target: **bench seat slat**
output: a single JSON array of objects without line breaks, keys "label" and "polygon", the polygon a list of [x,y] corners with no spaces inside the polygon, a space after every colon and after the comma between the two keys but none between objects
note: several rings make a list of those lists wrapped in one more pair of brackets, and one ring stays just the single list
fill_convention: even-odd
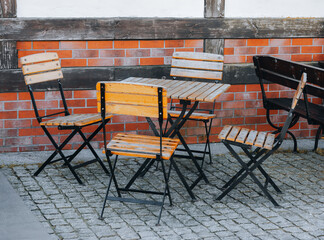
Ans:
[{"label": "bench seat slat", "polygon": [[[212,114],[204,113],[194,112],[194,114],[193,112],[189,118],[190,119],[198,119],[205,120],[212,119],[216,117],[216,114]],[[170,115],[170,116],[175,118],[179,116],[181,112],[182,111],[168,110],[168,112]],[[184,113],[186,114],[189,112]]]}]

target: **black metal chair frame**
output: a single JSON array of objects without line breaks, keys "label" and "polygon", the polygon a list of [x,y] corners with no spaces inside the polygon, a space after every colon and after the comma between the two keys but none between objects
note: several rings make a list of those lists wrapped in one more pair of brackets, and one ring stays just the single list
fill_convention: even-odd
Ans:
[{"label": "black metal chair frame", "polygon": [[[124,188],[118,186],[117,180],[115,174],[115,170],[118,158],[117,154],[114,161],[112,164],[111,156],[113,155],[109,149],[107,149],[106,130],[105,126],[106,124],[105,118],[106,113],[105,100],[105,84],[101,82],[100,87],[101,111],[103,130],[104,142],[105,154],[107,158],[108,164],[110,171],[110,176],[106,193],[101,213],[99,219],[103,220],[103,216],[107,200],[113,201],[117,201],[135,203],[154,205],[160,206],[160,209],[158,217],[157,226],[160,222],[163,208],[166,196],[167,197],[168,195],[170,206],[172,205],[172,201],[169,186],[169,181],[171,170],[172,165],[174,164],[173,155],[171,156],[168,171],[166,168],[164,161],[165,161],[162,157],[162,148],[163,126],[162,99],[162,88],[158,86],[158,107],[159,115],[158,122],[160,131],[158,135],[160,138],[160,153],[156,155],[156,159],[151,159],[147,158],[134,175],[129,181]],[[131,186],[137,178],[140,176],[144,169],[146,169],[152,160],[156,161],[161,164],[165,186],[163,192],[155,191],[150,191],[139,189],[130,188]],[[121,192],[132,192],[148,194],[159,195],[163,196],[161,201],[147,200],[134,198],[130,198],[122,197]],[[112,182],[114,182],[115,187],[117,191],[117,197],[113,196],[109,196],[109,194]],[[154,131],[158,132],[155,127]]]},{"label": "black metal chair frame", "polygon": [[[70,134],[62,143],[58,145],[48,130],[45,126],[41,125],[41,127],[52,144],[55,148],[55,150],[48,158],[39,168],[33,175],[36,176],[48,165],[63,160],[65,165],[69,168],[76,180],[81,184],[83,183],[80,178],[74,170],[92,163],[98,162],[106,173],[109,174],[108,170],[105,166],[100,158],[91,145],[90,141],[99,133],[103,126],[102,122],[95,131],[87,138],[82,132],[82,128],[97,123],[93,123],[88,125],[82,126],[69,126],[59,125],[58,128],[60,130],[73,130]],[[32,103],[37,121],[40,123],[46,118],[57,116],[63,114],[66,116],[70,115],[66,101],[62,85],[60,80],[58,78],[58,88],[60,92],[62,102],[65,110],[52,114],[40,116],[37,106],[32,87],[29,84],[27,87],[31,97]],[[62,150],[77,133],[81,136],[84,142],[82,143],[74,153],[66,157],[62,151]],[[71,161],[77,156],[80,151],[87,146],[90,150],[95,158],[93,159],[74,166],[71,165]],[[53,160],[59,153],[60,157],[61,158]],[[106,119],[105,122],[106,123],[111,119]]]},{"label": "black metal chair frame", "polygon": [[[222,141],[226,147],[234,157],[238,161],[242,168],[221,188],[224,191],[215,199],[219,201],[224,197],[231,191],[249,175],[252,179],[259,187],[264,194],[273,204],[273,205],[278,207],[279,205],[276,200],[272,197],[267,188],[269,183],[277,191],[275,192],[281,193],[281,191],[266,171],[262,168],[261,164],[273,154],[281,145],[287,133],[289,128],[296,117],[294,113],[295,107],[293,107],[288,111],[288,116],[283,126],[280,130],[279,135],[275,139],[274,145],[272,149],[268,150],[264,148],[257,148],[253,150],[250,145],[242,143],[231,141],[224,139]],[[238,155],[231,145],[236,146],[241,148],[249,159],[247,163]],[[265,182],[263,185],[253,172],[257,168],[265,178]],[[306,96],[305,87],[302,91],[305,98]],[[299,100],[300,96],[297,96],[297,101]],[[303,88],[300,85],[297,89],[301,88]]]}]

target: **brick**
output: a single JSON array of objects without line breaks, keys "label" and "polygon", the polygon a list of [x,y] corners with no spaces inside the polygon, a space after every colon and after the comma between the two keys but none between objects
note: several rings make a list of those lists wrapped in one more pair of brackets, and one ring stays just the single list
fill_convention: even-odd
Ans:
[{"label": "brick", "polygon": [[145,130],[149,130],[149,127],[148,123],[127,123],[125,126],[125,131],[130,131]]},{"label": "brick", "polygon": [[44,135],[44,131],[40,128],[29,128],[27,129],[19,129],[19,136],[35,136]]},{"label": "brick", "polygon": [[268,46],[269,44],[269,39],[247,39],[247,46]]},{"label": "brick", "polygon": [[291,44],[291,39],[270,39],[270,41],[269,45],[272,46],[290,46]]},{"label": "brick", "polygon": [[127,123],[136,122],[137,117],[135,116],[119,115],[117,115],[115,116],[111,119],[112,124],[113,123],[125,123],[125,122]]},{"label": "brick", "polygon": [[97,50],[74,50],[73,53],[73,58],[95,58],[99,57],[99,51]]},{"label": "brick", "polygon": [[[59,91],[49,91],[45,93],[45,99],[48,100],[61,100],[61,95]],[[65,97],[68,98],[67,93],[68,92],[64,92]]]},{"label": "brick", "polygon": [[198,127],[196,128],[188,128],[187,131],[187,136],[194,136],[205,135],[205,129],[202,127],[198,128]]},{"label": "brick", "polygon": [[139,65],[139,58],[116,58],[114,59],[115,65],[116,66],[134,66]]},{"label": "brick", "polygon": [[130,50],[126,50],[126,57],[149,57],[151,53],[152,52],[148,49],[132,49]]},{"label": "brick", "polygon": [[245,63],[246,61],[246,57],[244,56],[230,56],[226,55],[225,57],[224,55],[224,63]]},{"label": "brick", "polygon": [[324,45],[324,38],[314,38],[313,41],[314,41],[313,44],[314,46],[319,45]]},{"label": "brick", "polygon": [[58,54],[59,58],[72,58],[72,50],[58,50],[54,51],[45,51],[48,52],[54,52]]},{"label": "brick", "polygon": [[[248,84],[250,85],[246,85],[246,91],[249,92],[255,92],[253,91],[260,92],[261,90],[261,88],[259,84]],[[267,90],[267,86],[265,84],[264,87],[265,85],[265,90]]]},{"label": "brick", "polygon": [[0,112],[0,119],[16,119],[17,117],[17,111],[4,111]]},{"label": "brick", "polygon": [[113,48],[113,41],[88,41],[88,49],[106,49]]},{"label": "brick", "polygon": [[87,99],[86,103],[86,107],[95,107],[96,110],[97,106],[97,99]]},{"label": "brick", "polygon": [[[71,108],[72,107],[85,107],[85,100],[83,99],[78,99],[76,100],[68,100],[66,101],[68,106]],[[60,107],[63,107],[62,103],[60,101]]]},{"label": "brick", "polygon": [[313,57],[311,54],[300,54],[296,55],[292,55],[291,58],[292,61],[307,61],[311,62]]},{"label": "brick", "polygon": [[234,55],[234,48],[224,48],[224,55]]},{"label": "brick", "polygon": [[312,45],[313,43],[313,39],[311,38],[295,38],[297,39],[292,39],[292,45]]},{"label": "brick", "polygon": [[235,109],[234,112],[234,116],[255,116],[257,114],[257,110],[255,109]]},{"label": "brick", "polygon": [[257,93],[243,92],[241,93],[235,93],[235,100],[250,100],[257,99]]},{"label": "brick", "polygon": [[224,45],[225,48],[232,47],[237,47],[246,46],[247,44],[247,40],[245,39],[226,39]]},{"label": "brick", "polygon": [[33,49],[59,49],[59,41],[34,41],[33,44]]},{"label": "brick", "polygon": [[171,47],[175,47],[173,48],[180,47],[184,47],[184,40],[165,40],[165,46],[166,48]]},{"label": "brick", "polygon": [[[25,51],[19,50],[18,53],[18,58],[24,57],[30,55],[39,53],[43,53],[46,51],[37,51],[29,50]],[[19,62],[20,64],[20,61]]]},{"label": "brick", "polygon": [[4,102],[4,110],[14,110],[27,109],[31,109],[31,101],[29,102],[25,102],[19,101],[17,102]]},{"label": "brick", "polygon": [[18,41],[16,44],[16,46],[17,50],[26,49],[31,49],[32,47],[32,42],[30,41]]},{"label": "brick", "polygon": [[231,86],[228,90],[227,92],[245,92],[246,85],[231,85]]},{"label": "brick", "polygon": [[163,65],[164,63],[164,59],[162,58],[141,58],[140,61],[140,65]]},{"label": "brick", "polygon": [[3,136],[4,138],[17,137],[18,135],[18,130],[16,129],[0,129],[0,136]]},{"label": "brick", "polygon": [[[31,100],[30,94],[27,92],[19,92],[18,95],[18,99],[21,100]],[[34,96],[36,100],[46,99],[45,98],[45,92],[34,92]]]},{"label": "brick", "polygon": [[203,48],[203,40],[197,39],[199,40],[193,39],[195,40],[185,40],[185,47],[192,47],[197,48],[195,47]]},{"label": "brick", "polygon": [[16,120],[12,119],[10,120],[5,120],[4,123],[4,127],[7,128],[16,128],[31,127],[31,120],[29,119],[18,119]]},{"label": "brick", "polygon": [[74,91],[74,98],[96,98],[96,90],[83,90],[81,91]]},{"label": "brick", "polygon": [[124,124],[109,124],[109,132],[120,132],[125,131]]},{"label": "brick", "polygon": [[61,59],[61,66],[64,67],[79,67],[86,66],[87,64],[87,60],[85,59]]},{"label": "brick", "polygon": [[17,93],[0,93],[0,101],[8,101],[17,100]]},{"label": "brick", "polygon": [[279,50],[279,54],[289,54],[300,53],[300,48],[299,46],[296,46],[292,47],[280,47]]},{"label": "brick", "polygon": [[32,138],[30,137],[26,137],[22,138],[9,138],[5,139],[5,146],[9,146],[22,145],[28,145],[32,144]]},{"label": "brick", "polygon": [[232,93],[225,93],[221,94],[217,99],[217,102],[229,101],[233,101],[234,99],[234,94]]},{"label": "brick", "polygon": [[322,53],[322,46],[303,46],[301,50],[301,53]]},{"label": "brick", "polygon": [[174,52],[174,49],[152,49],[152,55],[153,57],[157,57],[172,56]]},{"label": "brick", "polygon": [[164,48],[164,40],[140,40],[140,48]]},{"label": "brick", "polygon": [[198,49],[192,48],[177,48],[173,50],[175,50],[175,52],[197,52],[199,51],[194,51]]},{"label": "brick", "polygon": [[276,54],[271,56],[278,58],[285,60],[289,60],[287,61],[291,60],[291,55],[287,54]]},{"label": "brick", "polygon": [[253,63],[253,56],[246,56],[246,63]]},{"label": "brick", "polygon": [[222,123],[223,127],[225,125],[242,125],[244,122],[244,118],[236,118],[232,117],[234,118],[224,118],[222,119]]},{"label": "brick", "polygon": [[266,123],[266,117],[262,116],[263,117],[246,117],[245,119],[245,123],[248,124],[253,124],[262,123]]},{"label": "brick", "polygon": [[313,61],[323,61],[324,59],[324,54],[314,54],[313,57]]},{"label": "brick", "polygon": [[123,48],[121,49],[128,48],[138,48],[139,46],[139,41],[133,40],[125,40],[121,41],[114,41],[114,48],[117,49]]},{"label": "brick", "polygon": [[235,101],[231,102],[223,102],[223,109],[231,109],[240,108],[244,108],[245,106],[244,101]]},{"label": "brick", "polygon": [[60,41],[60,49],[86,49],[87,45],[87,42],[85,41]]},{"label": "brick", "polygon": [[77,108],[73,109],[73,114],[78,114],[93,113],[97,113],[97,108],[91,107],[93,108],[88,108],[84,107],[82,108]]},{"label": "brick", "polygon": [[123,57],[127,56],[125,54],[125,50],[101,50],[99,54],[101,58],[102,57]]},{"label": "brick", "polygon": [[43,109],[54,108],[58,108],[58,101],[54,100],[51,101],[49,100],[45,101],[36,101],[36,102],[38,109]]},{"label": "brick", "polygon": [[257,50],[257,54],[278,54],[279,50],[279,48],[277,47],[258,47]]},{"label": "brick", "polygon": [[[19,119],[24,118],[30,119],[31,118],[35,118],[35,114],[33,110],[27,110],[25,111],[19,111],[18,113],[18,117]],[[40,110],[39,112],[40,116],[42,116],[46,113],[45,112],[44,110]]]},{"label": "brick", "polygon": [[245,104],[247,109],[250,108],[259,108],[263,107],[263,102],[261,101],[246,101]]},{"label": "brick", "polygon": [[[51,144],[51,143],[48,137],[46,136],[37,136],[32,138],[32,142],[33,144],[40,145]],[[58,136],[53,136],[54,139],[57,143],[59,140]]]},{"label": "brick", "polygon": [[88,59],[88,66],[113,66],[114,64],[114,60],[112,59]]},{"label": "brick", "polygon": [[256,54],[256,48],[254,47],[239,47],[234,49],[234,54],[237,55],[253,54]]}]

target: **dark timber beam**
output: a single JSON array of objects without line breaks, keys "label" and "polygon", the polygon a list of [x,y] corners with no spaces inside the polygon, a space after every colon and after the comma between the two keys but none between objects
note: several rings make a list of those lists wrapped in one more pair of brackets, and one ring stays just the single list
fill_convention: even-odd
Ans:
[{"label": "dark timber beam", "polygon": [[243,18],[242,19],[220,18],[207,19],[201,18],[194,19],[180,18],[99,18],[77,19],[15,19],[5,18],[0,20],[0,39],[7,40],[110,40],[117,39],[121,40],[134,39],[214,39],[222,38],[227,39],[250,38],[281,38],[304,37],[324,37],[324,18],[306,18],[302,19],[286,18],[259,18],[255,19]]},{"label": "dark timber beam", "polygon": [[[17,68],[18,62],[17,52],[16,45],[16,41],[3,41],[1,37],[0,38],[0,69],[8,69]],[[0,0],[0,18],[15,18],[16,16],[16,0]]]},{"label": "dark timber beam", "polygon": [[[225,4],[225,0],[205,0],[205,8],[204,17],[207,18],[223,18],[224,16]],[[204,52],[219,54],[223,55],[224,53],[224,39],[205,39],[204,42]]]}]

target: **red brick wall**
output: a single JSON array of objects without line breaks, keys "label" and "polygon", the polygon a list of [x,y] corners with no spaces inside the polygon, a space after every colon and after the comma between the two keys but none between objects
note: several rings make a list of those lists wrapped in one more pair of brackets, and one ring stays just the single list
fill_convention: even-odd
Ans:
[{"label": "red brick wall", "polygon": [[[49,51],[58,52],[63,67],[84,66],[113,66],[136,65],[155,65],[170,64],[171,58],[174,51],[202,51],[202,40],[168,40],[142,41],[67,41],[33,42],[18,42],[17,45],[19,57],[34,53]],[[48,150],[53,149],[49,141],[40,128],[35,118],[28,93],[0,93],[0,152]],[[315,61],[324,60],[324,39],[242,39],[238,40],[225,40],[225,63],[250,63],[254,54],[267,54],[294,61]],[[242,125],[259,130],[271,130],[266,121],[259,85],[234,85],[218,99],[216,106],[216,113],[218,118],[214,119],[211,135],[211,141],[217,142],[217,135],[223,125],[228,124]],[[96,101],[95,91],[67,91],[66,96],[72,113],[91,113],[96,111]],[[141,118],[121,116],[113,117],[109,130],[109,137],[119,131],[137,131],[143,133],[148,132],[149,128],[145,120]],[[38,92],[35,96],[43,111],[52,112],[61,106],[57,96],[58,92]],[[192,121],[187,123],[183,131],[189,143],[196,143],[204,141],[204,127],[199,123]],[[314,136],[316,128],[307,124],[305,120],[300,120],[296,125],[293,130],[297,137],[309,138]],[[270,84],[267,89],[271,95],[280,96],[293,95],[290,90]],[[51,132],[56,140],[61,142],[67,135],[51,127]],[[272,117],[279,122],[283,122],[286,116],[279,111],[275,111]],[[75,148],[82,142],[79,137],[75,137],[67,148]],[[97,148],[102,145],[101,136],[97,136],[92,143]],[[92,126],[84,130],[90,134],[94,127]],[[320,99],[313,99],[314,102],[320,102]]]}]

